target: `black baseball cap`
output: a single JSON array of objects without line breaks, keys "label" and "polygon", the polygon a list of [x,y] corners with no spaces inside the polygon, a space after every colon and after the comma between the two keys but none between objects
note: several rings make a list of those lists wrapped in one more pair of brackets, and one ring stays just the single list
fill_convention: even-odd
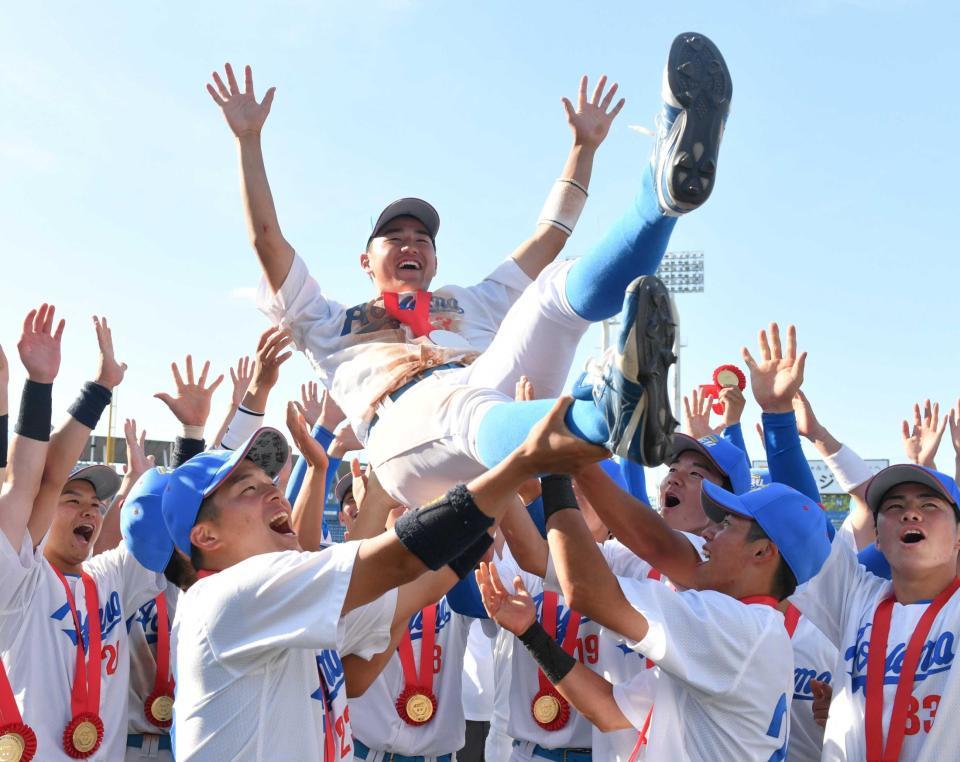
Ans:
[{"label": "black baseball cap", "polygon": [[440,222],[438,213],[432,205],[421,199],[413,197],[399,199],[389,204],[380,214],[369,237],[368,241],[378,236],[386,225],[393,219],[403,216],[410,216],[420,221],[426,228],[430,236],[434,242],[438,232]]}]

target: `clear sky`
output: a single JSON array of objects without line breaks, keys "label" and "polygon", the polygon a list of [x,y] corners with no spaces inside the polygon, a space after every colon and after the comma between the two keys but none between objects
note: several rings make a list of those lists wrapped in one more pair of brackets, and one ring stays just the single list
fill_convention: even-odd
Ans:
[{"label": "clear sky", "polygon": [[[62,411],[96,367],[92,312],[109,315],[119,354],[131,367],[118,399],[119,416],[136,416],[152,437],[172,436],[175,426],[153,393],[171,386],[168,363],[188,352],[211,359],[217,371],[253,347],[265,322],[249,301],[260,272],[245,235],[233,138],[203,86],[224,61],[253,65],[258,94],[271,84],[279,87],[264,138],[266,158],[283,229],[331,295],[348,304],[371,298],[357,260],[374,216],[395,197],[420,194],[440,210],[440,282],[477,281],[531,231],[550,185],[562,167],[570,139],[559,97],[574,94],[580,73],[617,79],[628,103],[598,155],[588,207],[564,255],[583,254],[632,198],[653,140],[628,129],[629,124],[653,126],[664,58],[674,34],[695,29],[718,43],[734,75],[734,97],[714,195],[707,206],[679,222],[670,247],[706,252],[706,293],[679,298],[684,340],[684,388],[708,381],[715,365],[740,361],[740,350],[767,321],[795,322],[809,358],[805,388],[823,421],[864,456],[902,460],[898,425],[915,400],[930,396],[946,404],[960,394],[958,372],[956,195],[960,49],[951,36],[960,18],[957,4],[901,0],[810,0],[806,2],[455,2],[451,0],[275,0],[271,2],[8,4],[0,30],[0,216],[3,232],[0,340],[14,364],[13,397],[22,383],[14,349],[22,317],[32,305],[51,300],[68,320],[63,368],[55,391],[55,409]],[[312,372],[300,355],[286,365],[268,422],[281,424],[282,403]],[[584,340],[581,360],[598,347],[598,330]],[[214,418],[227,406],[227,382],[214,401]],[[750,427],[760,414],[752,404],[744,416]],[[947,443],[938,462],[952,470]]]}]

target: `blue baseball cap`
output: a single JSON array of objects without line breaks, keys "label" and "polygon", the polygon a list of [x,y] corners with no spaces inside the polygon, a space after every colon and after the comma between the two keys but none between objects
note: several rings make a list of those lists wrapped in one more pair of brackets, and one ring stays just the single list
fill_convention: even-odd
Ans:
[{"label": "blue baseball cap", "polygon": [[672,443],[672,460],[676,460],[683,451],[695,451],[705,456],[713,467],[726,477],[734,494],[743,494],[751,489],[751,476],[749,463],[743,451],[727,440],[714,435],[710,435],[697,439],[683,433],[674,433]]},{"label": "blue baseball cap", "polygon": [[162,468],[153,468],[144,473],[134,485],[121,508],[120,519],[121,532],[127,547],[139,564],[153,572],[162,573],[170,561],[174,550],[174,544],[165,524],[162,509],[162,497],[173,471]]},{"label": "blue baseball cap", "polygon": [[249,459],[265,471],[272,479],[276,479],[289,457],[290,449],[283,435],[275,428],[265,427],[258,430],[237,450],[210,450],[195,456],[172,472],[163,493],[162,512],[167,529],[177,548],[189,555],[191,551],[190,533],[196,521],[202,502],[222,484],[242,461]]},{"label": "blue baseball cap", "polygon": [[870,544],[858,553],[858,562],[874,575],[888,580],[892,579],[892,569],[884,554],[877,548],[875,544]]},{"label": "blue baseball cap", "polygon": [[777,548],[796,578],[797,584],[802,584],[815,576],[829,555],[831,543],[828,538],[827,519],[819,505],[798,491],[779,483],[773,483],[738,496],[704,480],[701,495],[701,504],[707,516],[714,522],[722,521],[725,513],[731,513],[757,522]]},{"label": "blue baseball cap", "polygon": [[889,490],[901,483],[918,483],[930,488],[952,504],[955,511],[960,512],[960,491],[954,479],[947,475],[929,468],[914,464],[897,464],[883,469],[873,476],[867,485],[865,499],[872,512],[876,515],[884,497]]}]

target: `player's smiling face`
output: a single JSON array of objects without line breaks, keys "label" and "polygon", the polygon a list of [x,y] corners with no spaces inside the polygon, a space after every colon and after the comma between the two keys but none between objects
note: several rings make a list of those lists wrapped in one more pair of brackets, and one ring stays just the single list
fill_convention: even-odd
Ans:
[{"label": "player's smiling face", "polygon": [[670,464],[668,474],[660,484],[660,499],[661,513],[666,523],[674,530],[700,534],[710,522],[701,506],[700,499],[702,482],[706,480],[723,487],[724,481],[723,476],[712,466],[702,454],[692,450],[681,452],[674,462]]},{"label": "player's smiling face", "polygon": [[437,268],[437,257],[430,235],[423,223],[413,217],[403,216],[389,221],[378,236],[371,240],[367,250],[360,257],[361,268],[371,277],[378,292],[409,292],[419,290],[428,290]]},{"label": "player's smiling face", "polygon": [[59,499],[57,509],[49,530],[44,552],[49,561],[61,571],[79,571],[78,567],[88,558],[100,532],[103,519],[100,502],[91,483],[82,479],[75,479],[66,484]]},{"label": "player's smiling face", "polygon": [[758,558],[757,553],[761,543],[771,545],[769,540],[748,540],[753,521],[731,513],[726,513],[723,520],[717,524],[711,523],[703,534],[707,541],[701,550],[705,558],[698,568],[697,589],[710,589],[728,593],[736,589],[742,578]]},{"label": "player's smiling face", "polygon": [[215,567],[224,568],[252,556],[270,552],[300,549],[298,538],[292,527],[291,508],[281,491],[266,472],[251,460],[243,460],[212,496],[216,509],[212,518],[198,521],[191,532],[191,540],[204,552],[207,560],[223,561]]},{"label": "player's smiling face", "polygon": [[895,574],[922,574],[939,569],[956,566],[960,536],[954,508],[944,497],[927,486],[916,483],[902,483],[891,488],[884,496],[879,507],[876,526],[877,546],[885,555]]}]

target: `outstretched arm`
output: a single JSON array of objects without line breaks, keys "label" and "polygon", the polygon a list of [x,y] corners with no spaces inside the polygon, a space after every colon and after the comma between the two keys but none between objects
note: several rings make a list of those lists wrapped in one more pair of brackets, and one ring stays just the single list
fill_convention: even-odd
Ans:
[{"label": "outstretched arm", "polygon": [[240,90],[231,65],[225,63],[226,85],[217,71],[212,74],[214,84],[207,84],[207,90],[222,111],[230,128],[237,140],[241,168],[242,188],[249,235],[271,289],[275,292],[281,288],[293,262],[295,251],[282,235],[266,172],[261,144],[261,133],[272,104],[276,88],[269,88],[260,103],[255,98],[251,68],[246,65],[244,90]]},{"label": "outstretched arm", "polygon": [[292,525],[300,540],[301,547],[307,550],[319,550],[323,541],[323,516],[328,459],[323,446],[313,438],[308,430],[302,407],[292,400],[287,407],[286,423],[303,462],[307,464],[306,474],[292,511]]},{"label": "outstretched arm", "polygon": [[587,100],[587,76],[582,76],[576,109],[568,98],[562,99],[567,121],[573,132],[574,141],[560,177],[551,194],[543,211],[535,233],[515,250],[511,256],[529,277],[535,278],[563,249],[586,199],[596,150],[606,137],[612,122],[626,102],[621,98],[611,110],[610,106],[618,87],[616,83],[604,94],[607,79],[604,74],[598,82],[591,99]]},{"label": "outstretched arm", "polygon": [[115,359],[111,332],[106,318],[93,316],[93,320],[97,336],[100,354],[99,370],[95,381],[85,385],[78,400],[70,409],[70,416],[65,424],[52,435],[48,452],[41,485],[36,498],[28,527],[32,540],[38,544],[49,527],[60,495],[70,472],[77,462],[112,395],[112,390],[122,382],[127,366]]},{"label": "outstretched arm", "polygon": [[155,466],[154,457],[145,453],[146,430],[141,430],[138,437],[136,420],[126,418],[124,426],[124,433],[126,445],[126,464],[120,488],[114,497],[104,518],[100,532],[94,547],[94,555],[117,547],[123,541],[120,525],[120,512],[127,496],[139,478],[148,470]]}]

